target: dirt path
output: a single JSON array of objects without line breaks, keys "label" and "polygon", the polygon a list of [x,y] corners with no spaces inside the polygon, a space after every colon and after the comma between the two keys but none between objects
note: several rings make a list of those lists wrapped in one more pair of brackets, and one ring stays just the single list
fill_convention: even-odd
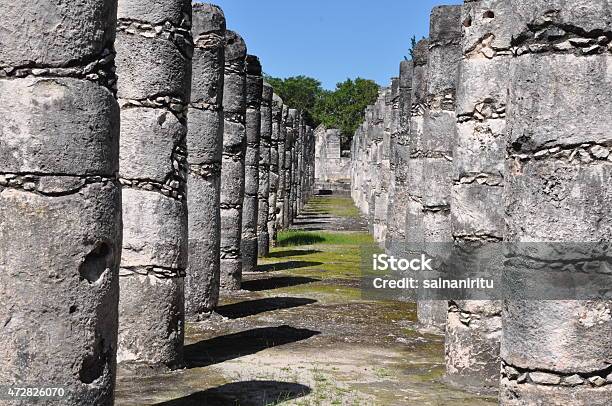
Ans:
[{"label": "dirt path", "polygon": [[263,259],[258,273],[245,275],[244,290],[224,299],[216,315],[206,322],[188,324],[185,354],[187,368],[176,372],[134,371],[120,369],[116,404],[121,405],[234,405],[249,406],[284,405],[496,405],[496,401],[452,389],[442,383],[444,346],[442,337],[420,333],[415,327],[415,306],[409,303],[368,301],[361,299],[359,284],[360,244],[373,244],[364,223],[349,199],[329,196],[314,198],[292,230],[283,233],[278,239],[283,247],[275,248],[268,258]]}]

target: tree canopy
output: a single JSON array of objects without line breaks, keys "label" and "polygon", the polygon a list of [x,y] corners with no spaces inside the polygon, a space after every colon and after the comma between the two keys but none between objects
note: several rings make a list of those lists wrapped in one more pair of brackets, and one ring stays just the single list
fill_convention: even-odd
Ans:
[{"label": "tree canopy", "polygon": [[355,131],[363,120],[365,107],[375,102],[378,95],[379,87],[374,81],[361,78],[349,79],[336,85],[336,89],[332,91],[322,89],[320,81],[306,76],[297,76],[284,79],[276,78],[266,75],[265,80],[273,86],[276,93],[282,98],[285,103],[293,108],[300,109],[306,112],[308,124],[315,127],[322,123],[329,128],[338,128],[341,132],[344,147],[349,143]]}]

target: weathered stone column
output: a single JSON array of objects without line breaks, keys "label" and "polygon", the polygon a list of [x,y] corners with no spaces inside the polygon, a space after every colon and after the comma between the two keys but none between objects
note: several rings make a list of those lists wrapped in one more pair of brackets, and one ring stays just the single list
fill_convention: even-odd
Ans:
[{"label": "weathered stone column", "polygon": [[[477,1],[465,3],[462,14],[463,36],[463,55],[460,65],[460,76],[457,89],[457,135],[454,153],[453,185],[451,201],[451,217],[453,238],[455,242],[455,268],[465,267],[457,262],[465,256],[467,269],[471,266],[471,261],[485,251],[499,253],[500,258],[490,264],[499,264],[498,269],[492,268],[485,270],[493,274],[501,274],[502,249],[493,246],[502,241],[504,224],[503,198],[505,150],[506,146],[505,125],[506,94],[510,57],[510,3],[500,1]],[[501,303],[497,301],[454,300],[450,302],[446,328],[446,379],[453,384],[479,392],[496,392],[499,385],[499,345],[501,333]],[[496,18],[485,17],[491,11]]]},{"label": "weathered stone column", "polygon": [[[517,271],[521,277],[506,276],[510,282],[521,284],[529,275],[539,279],[547,269],[557,272],[560,266],[572,275],[610,273],[610,241],[612,237],[612,193],[612,116],[610,110],[612,87],[610,41],[612,37],[611,25],[612,4],[607,0],[575,1],[511,0],[509,9],[514,11],[512,47],[516,56],[510,64],[507,120],[508,130],[505,197],[506,229],[504,236],[509,245],[505,272]],[[506,405],[553,404],[558,405],[609,405],[612,398],[612,302],[591,300],[526,300],[513,296],[502,307],[503,328],[501,349],[502,367],[500,403]]]},{"label": "weathered stone column", "polygon": [[122,186],[124,232],[120,280],[120,315],[118,361],[126,361],[164,365],[170,368],[181,367],[183,360],[184,310],[184,278],[188,259],[186,183],[187,165],[186,137],[187,133],[186,112],[190,98],[192,43],[190,31],[191,21],[191,2],[183,0],[160,2],[120,0],[118,9],[117,50],[118,95],[121,107],[120,173]]},{"label": "weathered stone column", "polygon": [[[119,109],[114,96],[114,52],[116,1],[46,2],[41,1],[17,2],[2,0],[0,22],[4,31],[0,38],[0,214],[0,373],[1,384],[24,387],[44,383],[66,387],[66,396],[53,402],[59,405],[91,404],[112,405],[116,365],[115,358],[117,342],[118,271],[121,249],[121,210],[120,187],[117,181],[119,129]],[[31,401],[0,401],[4,404],[31,404]]]},{"label": "weathered stone column", "polygon": [[285,213],[286,207],[285,203],[286,197],[286,187],[287,177],[286,164],[287,144],[288,146],[287,136],[289,131],[287,122],[289,118],[289,110],[288,106],[284,105],[282,107],[280,132],[279,135],[279,180],[277,204],[277,231],[285,228]]},{"label": "weathered stone column", "polygon": [[257,264],[258,243],[257,230],[258,221],[259,167],[259,157],[261,126],[261,105],[263,86],[263,80],[260,62],[256,56],[248,55],[246,59],[247,79],[247,98],[246,131],[247,146],[245,160],[245,187],[243,207],[241,253],[243,265],[243,272],[253,272]]},{"label": "weathered stone column", "polygon": [[306,149],[307,137],[304,112],[301,113],[299,127],[299,136],[297,146],[297,162],[296,185],[297,191],[296,198],[295,217],[297,217],[303,208],[304,194],[304,188],[306,173],[305,153]]},{"label": "weathered stone column", "polygon": [[[396,175],[398,171],[396,163],[396,152],[398,140],[400,133],[399,116],[400,118],[399,101],[399,78],[392,78],[391,87],[389,95],[389,118],[390,122],[388,126],[390,135],[389,140],[389,173],[388,196],[388,205],[386,223],[385,221],[386,228],[384,245],[386,250],[392,249],[392,236],[396,234],[396,225],[399,223],[404,223],[404,221],[400,221],[396,224],[394,220],[397,216],[394,206],[397,192],[396,187]],[[402,218],[406,215],[401,215]]]},{"label": "weathered stone column", "polygon": [[193,76],[189,117],[190,124],[187,139],[189,156],[188,192],[189,209],[188,213],[189,245],[189,260],[185,284],[185,308],[187,316],[196,320],[209,313],[216,307],[219,298],[220,264],[220,190],[221,160],[223,144],[223,98],[225,17],[221,9],[214,5],[195,3],[193,7],[193,33],[195,46],[193,61]]},{"label": "weathered stone column", "polygon": [[[429,53],[429,40],[423,39],[418,42],[413,52],[413,67],[409,139],[407,143],[408,157],[406,188],[407,200],[406,221],[405,230],[408,255],[421,252],[423,248],[424,237],[423,222],[423,214],[422,185],[424,160],[423,151],[423,127],[424,115],[427,105],[427,65]],[[421,312],[418,320],[427,320],[427,313],[422,305],[417,307],[417,312]]]},{"label": "weathered stone column", "polygon": [[268,84],[264,82],[263,87],[261,110],[261,133],[259,171],[259,188],[258,201],[259,199],[257,230],[258,246],[258,256],[264,256],[268,254],[270,246],[268,228],[268,224],[270,197],[271,157],[272,117],[273,88]]},{"label": "weathered stone column", "polygon": [[[449,276],[451,271],[449,262],[452,243],[450,212],[450,197],[452,185],[452,157],[456,131],[455,106],[456,85],[458,74],[458,64],[461,53],[461,6],[438,6],[431,11],[427,90],[427,105],[424,116],[422,145],[423,167],[422,182],[423,238],[425,251],[436,259],[437,264],[435,272],[442,276]],[[447,300],[418,301],[418,310],[419,322],[424,326],[444,333],[448,308]]]},{"label": "weathered stone column", "polygon": [[296,110],[296,115],[293,122],[293,132],[294,138],[291,147],[291,172],[289,213],[289,225],[292,224],[297,215],[297,210],[299,187],[300,154],[303,135],[302,128],[302,111]]},{"label": "weathered stone column", "polygon": [[392,254],[397,255],[401,253],[406,238],[405,227],[405,221],[408,202],[407,177],[408,179],[408,161],[409,157],[408,142],[410,127],[411,96],[412,86],[412,61],[403,61],[400,65],[400,76],[398,82],[398,99],[396,133],[391,158],[394,165],[393,171],[394,175],[394,182],[393,187],[394,191],[392,203],[390,204],[389,227],[387,238],[389,248]]},{"label": "weathered stone column", "polygon": [[374,106],[374,113],[371,131],[372,131],[374,153],[373,158],[373,180],[376,179],[372,184],[374,204],[373,216],[372,221],[374,238],[378,243],[384,247],[384,238],[387,208],[388,166],[388,148],[389,134],[386,130],[386,125],[385,118],[387,107],[387,103],[389,88],[382,88],[379,93],[379,97]]},{"label": "weathered stone column", "polygon": [[283,205],[283,228],[285,229],[290,226],[292,219],[292,201],[293,195],[292,191],[293,181],[293,164],[294,160],[293,158],[295,149],[294,144],[296,136],[296,121],[298,121],[298,111],[294,109],[289,109],[286,122],[287,132],[285,144],[285,160],[284,164],[285,168],[285,172],[284,183],[285,189]]},{"label": "weathered stone column", "polygon": [[240,35],[232,31],[226,31],[224,90],[223,91],[224,127],[223,150],[221,180],[221,266],[220,284],[222,289],[233,290],[240,289],[242,274],[241,242],[242,230],[242,218],[245,181],[245,158],[247,145],[245,124],[246,108],[246,44]]},{"label": "weathered stone column", "polygon": [[268,222],[268,229],[270,245],[274,246],[277,236],[278,226],[281,210],[279,210],[279,198],[281,191],[281,158],[284,158],[284,152],[280,151],[284,148],[284,139],[282,135],[284,131],[283,116],[283,101],[278,95],[274,93],[272,107],[272,128],[270,160],[270,192]]}]

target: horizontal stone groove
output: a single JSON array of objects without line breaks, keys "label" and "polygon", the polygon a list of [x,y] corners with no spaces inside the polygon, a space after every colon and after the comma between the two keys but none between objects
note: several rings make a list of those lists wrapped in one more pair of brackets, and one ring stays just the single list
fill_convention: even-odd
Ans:
[{"label": "horizontal stone groove", "polygon": [[428,158],[432,159],[435,158],[444,159],[450,162],[454,161],[453,160],[452,153],[451,151],[440,152],[442,151],[429,151],[415,150],[411,151],[410,150],[409,159],[424,159]]},{"label": "horizontal stone groove", "polygon": [[109,89],[115,96],[117,89],[117,77],[115,73],[115,54],[112,45],[105,48],[100,55],[87,59],[69,62],[60,66],[55,66],[43,65],[32,62],[19,66],[0,66],[0,79],[18,79],[30,76],[45,78],[72,78],[88,80]]},{"label": "horizontal stone groove", "polygon": [[557,16],[557,12],[553,11],[542,16],[533,23],[528,25],[528,30],[514,36],[511,42],[512,48],[514,55],[518,56],[529,53],[573,54],[577,56],[585,56],[606,53],[612,53],[612,31],[606,31],[602,29],[597,29],[588,31],[581,27],[569,24],[558,23],[554,21]]},{"label": "horizontal stone groove", "polygon": [[188,106],[190,108],[196,109],[197,110],[223,112],[223,107],[221,103],[211,103],[203,101],[191,101]]},{"label": "horizontal stone groove", "polygon": [[196,175],[203,178],[207,178],[212,177],[221,173],[221,162],[212,162],[214,163],[192,164],[188,164],[189,170],[188,168],[189,173]]},{"label": "horizontal stone groove", "polygon": [[220,209],[227,209],[225,210],[234,209],[241,210],[243,206],[242,203],[235,203],[221,202],[220,205]]},{"label": "horizontal stone groove", "polygon": [[181,268],[162,267],[160,266],[151,265],[149,266],[121,266],[119,274],[120,277],[128,277],[136,275],[147,276],[154,276],[163,279],[182,278],[186,276],[186,270]]},{"label": "horizontal stone groove", "polygon": [[427,212],[433,213],[438,212],[449,212],[450,214],[450,205],[448,204],[441,204],[439,205],[423,205],[422,210],[424,213]]},{"label": "horizontal stone groove", "polygon": [[227,75],[231,74],[242,75],[240,76],[245,75],[245,62],[241,60],[237,60],[227,61],[227,59],[224,66],[225,74]]},{"label": "horizontal stone groove", "polygon": [[220,259],[224,260],[231,259],[240,259],[241,257],[240,251],[239,249],[231,248],[227,247],[227,248],[222,247],[220,251]]},{"label": "horizontal stone groove", "polygon": [[493,33],[487,33],[482,36],[473,46],[469,48],[464,51],[464,57],[467,59],[480,58],[484,57],[488,59],[492,59],[496,57],[512,56],[513,53],[511,47],[496,47],[492,45],[492,44],[496,37]]},{"label": "horizontal stone groove", "polygon": [[119,181],[122,187],[140,190],[156,192],[161,194],[167,197],[181,201],[184,201],[186,197],[185,193],[186,187],[186,181],[183,179],[178,179],[174,177],[170,177],[164,182],[160,182],[155,180],[143,178],[136,179],[120,178]]},{"label": "horizontal stone groove", "polygon": [[201,49],[218,49],[224,47],[225,43],[224,33],[220,31],[211,31],[213,32],[202,33],[194,37],[194,47]]},{"label": "horizontal stone groove", "polygon": [[245,124],[245,118],[246,114],[244,113],[231,112],[226,110],[223,111],[224,115],[224,120],[240,124]]},{"label": "horizontal stone groove", "polygon": [[459,178],[454,180],[453,183],[455,185],[472,184],[476,183],[481,185],[485,185],[493,187],[503,187],[504,183],[504,178],[502,174],[484,173],[480,173],[468,174],[462,174]]},{"label": "horizontal stone groove", "polygon": [[529,383],[533,384],[570,386],[587,385],[594,387],[599,387],[612,384],[612,364],[604,369],[586,373],[582,372],[577,372],[563,373],[546,369],[528,369],[514,366],[502,361],[501,372],[502,377],[512,381],[516,381],[519,384]]},{"label": "horizontal stone groove", "polygon": [[[449,302],[448,313],[458,313],[460,322],[467,327],[470,327],[472,321],[476,320],[480,320],[484,317],[482,314],[470,312],[459,308],[455,302],[451,300]],[[491,314],[484,315],[485,318],[501,317],[501,310],[495,313]]]},{"label": "horizontal stone groove", "polygon": [[483,233],[471,233],[469,234],[453,234],[453,238],[454,242],[459,243],[482,242],[496,243],[503,242],[503,237],[491,234]]},{"label": "horizontal stone groove", "polygon": [[178,119],[182,121],[186,119],[186,115],[188,108],[188,104],[181,98],[173,95],[157,94],[143,99],[126,99],[120,98],[118,101],[121,109],[125,109],[142,107],[164,109],[171,111]]},{"label": "horizontal stone groove", "polygon": [[612,162],[612,145],[608,145],[595,143],[586,143],[562,146],[558,146],[520,153],[520,152],[528,141],[519,139],[512,144],[509,148],[509,158],[522,161],[551,159],[556,160],[561,160],[570,163],[580,163],[584,164],[597,163],[603,161]]},{"label": "horizontal stone groove", "polygon": [[429,42],[429,50],[431,50],[437,47],[453,45],[461,45],[462,41],[461,37],[456,37],[458,38],[450,38],[434,40],[430,39]]},{"label": "horizontal stone groove", "polygon": [[471,121],[479,121],[481,122],[490,119],[504,119],[506,116],[506,104],[493,100],[486,100],[476,104],[473,111],[459,114],[457,116],[457,122],[460,123]]},{"label": "horizontal stone groove", "polygon": [[137,35],[142,37],[151,39],[156,38],[167,40],[173,43],[182,55],[187,59],[193,58],[193,49],[194,45],[190,29],[191,25],[189,21],[184,19],[180,26],[176,26],[169,21],[159,24],[154,25],[149,23],[132,19],[126,19],[122,18],[117,20],[117,32],[124,32],[130,35]]},{"label": "horizontal stone groove", "polygon": [[[19,173],[0,173],[0,190],[5,188],[21,190],[48,197],[58,197],[72,195],[78,193],[84,188],[91,184],[100,183],[104,184],[117,181],[116,177],[111,177],[95,175],[87,175],[79,176],[60,174]],[[52,180],[60,180],[59,184],[54,184]],[[69,182],[69,186],[65,185]]]}]

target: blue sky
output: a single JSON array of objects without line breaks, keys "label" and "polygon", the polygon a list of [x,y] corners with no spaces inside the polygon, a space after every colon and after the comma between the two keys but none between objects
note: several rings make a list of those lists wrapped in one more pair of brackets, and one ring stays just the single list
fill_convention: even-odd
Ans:
[{"label": "blue sky", "polygon": [[218,5],[224,10],[228,28],[237,31],[244,37],[250,53],[259,56],[265,72],[273,76],[285,77],[303,74],[320,80],[325,88],[334,88],[337,82],[358,76],[374,80],[381,85],[387,85],[391,77],[398,75],[400,62],[408,52],[411,36],[416,35],[417,39],[429,34],[429,15],[432,7],[442,4],[462,4],[462,0],[247,0],[215,0],[211,2]]}]

